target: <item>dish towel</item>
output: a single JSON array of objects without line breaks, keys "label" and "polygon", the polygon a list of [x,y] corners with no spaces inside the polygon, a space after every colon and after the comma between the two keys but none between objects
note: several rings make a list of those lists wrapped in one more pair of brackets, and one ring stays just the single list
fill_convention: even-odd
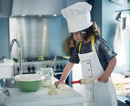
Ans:
[{"label": "dish towel", "polygon": [[126,63],[125,53],[124,50],[122,36],[122,24],[123,18],[120,18],[118,21],[118,23],[116,29],[115,36],[113,44],[113,48],[116,53],[118,54],[117,57],[117,65],[120,66]]},{"label": "dish towel", "polygon": [[121,35],[122,31],[122,19],[120,19],[117,24],[115,36],[113,46],[114,51],[117,53],[119,53],[122,47],[122,33]]},{"label": "dish towel", "polygon": [[7,97],[6,96],[0,89],[0,106],[3,106]]},{"label": "dish towel", "polygon": [[5,105],[8,98],[10,96],[9,91],[8,89],[0,87],[0,106],[7,106]]},{"label": "dish towel", "polygon": [[125,18],[124,19],[124,23],[125,25],[124,30],[130,30],[130,25],[129,14],[127,13]]}]

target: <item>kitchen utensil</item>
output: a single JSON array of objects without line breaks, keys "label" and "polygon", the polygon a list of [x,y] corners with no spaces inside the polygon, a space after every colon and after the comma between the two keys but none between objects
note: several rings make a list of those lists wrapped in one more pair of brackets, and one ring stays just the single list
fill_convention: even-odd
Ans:
[{"label": "kitchen utensil", "polygon": [[26,92],[34,92],[38,90],[42,85],[42,81],[44,78],[44,76],[39,74],[21,74],[23,75],[19,75],[15,76],[15,78],[17,85],[21,91]]},{"label": "kitchen utensil", "polygon": [[71,81],[71,84],[80,83],[80,84],[84,84],[95,83],[101,80],[99,79],[101,78],[93,78],[89,79],[81,79],[77,81]]},{"label": "kitchen utensil", "polygon": [[14,74],[12,71],[11,74],[12,78],[11,83],[14,84],[15,83]]},{"label": "kitchen utensil", "polygon": [[57,57],[57,54],[56,54],[53,61],[51,65],[51,68],[53,66],[55,61]]},{"label": "kitchen utensil", "polygon": [[72,52],[74,46],[75,47],[76,46],[76,42],[73,38],[73,34],[71,34],[71,36],[66,39],[64,43],[64,48],[67,55],[70,56],[70,48]]}]

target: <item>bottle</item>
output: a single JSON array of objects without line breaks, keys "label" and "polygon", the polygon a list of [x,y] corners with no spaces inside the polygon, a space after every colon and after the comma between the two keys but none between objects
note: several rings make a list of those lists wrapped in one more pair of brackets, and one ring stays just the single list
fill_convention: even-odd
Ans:
[{"label": "bottle", "polygon": [[52,85],[53,85],[54,81],[52,80],[54,79],[53,76],[53,68],[49,67],[48,68],[44,68],[43,70],[43,74],[45,78],[43,79],[42,86],[45,87],[43,86],[48,87]]}]

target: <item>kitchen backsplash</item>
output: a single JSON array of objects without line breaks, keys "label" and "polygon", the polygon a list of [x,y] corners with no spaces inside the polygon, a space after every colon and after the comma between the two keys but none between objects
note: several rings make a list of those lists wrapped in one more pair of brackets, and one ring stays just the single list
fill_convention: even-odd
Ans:
[{"label": "kitchen backsplash", "polygon": [[[56,54],[63,56],[61,55],[66,55],[63,45],[64,45],[64,42],[70,35],[67,28],[67,24],[65,19],[61,16],[53,17],[48,16],[44,17],[34,17],[30,16],[32,17],[12,17],[9,19],[10,27],[10,41],[15,38],[18,39],[22,47],[22,54],[23,58],[30,57],[50,56],[54,56]],[[11,57],[15,58],[18,57],[18,49],[16,44],[14,44],[11,55]]]}]

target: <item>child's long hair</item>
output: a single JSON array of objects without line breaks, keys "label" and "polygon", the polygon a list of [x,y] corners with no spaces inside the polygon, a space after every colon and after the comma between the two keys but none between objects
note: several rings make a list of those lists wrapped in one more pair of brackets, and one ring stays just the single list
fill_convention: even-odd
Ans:
[{"label": "child's long hair", "polygon": [[95,36],[99,36],[100,34],[100,30],[96,23],[97,22],[93,22],[93,24],[88,28],[84,30],[80,31],[79,30],[80,35],[85,39],[83,40],[87,40],[91,35]]}]

